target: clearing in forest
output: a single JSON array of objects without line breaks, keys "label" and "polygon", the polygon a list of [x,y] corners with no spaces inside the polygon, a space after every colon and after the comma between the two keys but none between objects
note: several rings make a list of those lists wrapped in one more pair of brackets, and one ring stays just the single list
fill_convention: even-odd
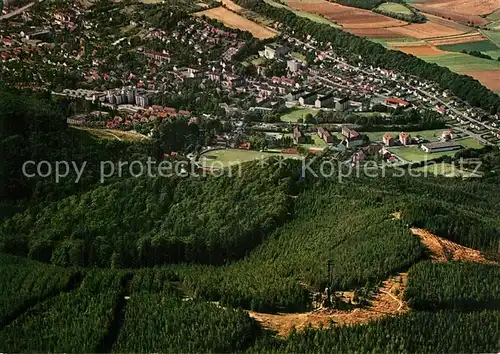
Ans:
[{"label": "clearing in forest", "polygon": [[409,310],[408,306],[402,300],[407,277],[407,273],[401,273],[384,281],[381,287],[371,302],[369,306],[350,310],[341,310],[322,308],[306,313],[285,313],[271,314],[248,311],[249,315],[254,318],[264,327],[276,331],[278,335],[286,337],[291,333],[293,329],[302,330],[309,326],[317,328],[327,327],[331,324],[340,325],[350,325],[368,323],[368,322],[390,316],[402,314]]},{"label": "clearing in forest", "polygon": [[[271,314],[248,311],[249,315],[257,320],[263,327],[274,331],[280,336],[286,337],[294,330],[302,330],[310,326],[317,328],[325,328],[331,325],[353,325],[362,324],[385,317],[399,315],[409,311],[409,307],[403,299],[408,277],[408,273],[399,273],[384,281],[376,294],[368,306],[357,308],[353,310],[342,310],[322,308],[305,313],[283,313]],[[488,260],[478,251],[458,244],[435,235],[421,228],[411,228],[412,233],[420,239],[421,243],[429,249],[433,261],[439,262],[456,261],[475,262],[487,264],[499,264]],[[392,220],[401,220],[401,212],[395,212],[391,214]]]}]

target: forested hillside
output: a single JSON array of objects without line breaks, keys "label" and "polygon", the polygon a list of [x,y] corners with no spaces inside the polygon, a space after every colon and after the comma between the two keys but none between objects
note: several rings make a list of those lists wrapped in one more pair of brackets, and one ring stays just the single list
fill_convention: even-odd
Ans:
[{"label": "forested hillside", "polygon": [[453,309],[500,308],[500,266],[470,263],[443,263],[421,262],[410,268],[408,287],[405,292],[405,296],[410,306],[417,309],[438,309],[449,308]]}]

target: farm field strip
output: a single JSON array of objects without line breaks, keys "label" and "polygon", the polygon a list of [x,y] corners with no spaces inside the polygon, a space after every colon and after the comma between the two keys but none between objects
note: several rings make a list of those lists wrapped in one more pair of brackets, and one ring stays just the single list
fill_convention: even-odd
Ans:
[{"label": "farm field strip", "polygon": [[193,15],[200,16],[206,15],[208,17],[218,20],[222,22],[227,26],[236,29],[245,30],[249,32],[255,37],[261,39],[265,39],[275,37],[278,32],[264,26],[260,25],[237,14],[223,7],[218,7],[198,12]]},{"label": "farm field strip", "polygon": [[312,0],[307,2],[299,1],[287,1],[287,5],[292,8],[310,13],[319,14],[330,20],[334,21],[346,29],[361,29],[371,28],[378,29],[382,28],[407,25],[406,22],[398,20],[366,10],[341,5],[323,0]]},{"label": "farm field strip", "polygon": [[325,18],[315,14],[299,10],[292,8],[280,3],[276,2],[272,0],[264,0],[266,3],[272,6],[280,8],[285,8],[292,12],[296,15],[300,17],[303,17],[315,22],[329,25],[336,28],[339,28],[340,26],[333,22]]}]

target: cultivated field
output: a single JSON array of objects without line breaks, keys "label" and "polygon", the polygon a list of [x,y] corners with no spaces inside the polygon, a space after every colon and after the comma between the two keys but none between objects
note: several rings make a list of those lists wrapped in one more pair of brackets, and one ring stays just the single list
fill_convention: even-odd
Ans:
[{"label": "cultivated field", "polygon": [[500,49],[495,44],[490,41],[486,39],[486,40],[477,41],[473,42],[461,43],[442,45],[441,44],[440,49],[447,51],[456,52],[460,52],[464,50],[469,51],[478,51],[482,52],[489,51],[494,51]]},{"label": "cultivated field", "polygon": [[401,21],[366,10],[341,5],[323,0],[311,0],[301,1],[294,0],[290,1],[287,1],[288,6],[303,11],[321,15],[328,19],[337,23],[346,29],[373,28],[377,29],[405,25],[407,22]]},{"label": "cultivated field", "polygon": [[395,49],[403,52],[407,54],[418,56],[436,56],[443,55],[447,54],[447,53],[439,49],[434,46],[427,44],[416,43],[415,45],[406,43],[398,42],[391,42],[387,44],[391,49]]},{"label": "cultivated field", "polygon": [[469,43],[474,42],[481,41],[485,40],[485,37],[479,33],[473,32],[475,33],[467,33],[462,35],[454,36],[450,36],[445,38],[428,40],[427,42],[430,44],[438,46],[439,45],[447,45],[465,43]]},{"label": "cultivated field", "polygon": [[410,25],[391,28],[389,30],[394,32],[400,35],[405,36],[412,37],[418,39],[424,39],[457,35],[465,33],[460,30],[442,25],[437,23],[431,22],[427,22],[420,24],[410,24]]},{"label": "cultivated field", "polygon": [[452,19],[459,22],[465,23],[472,22],[476,25],[486,25],[489,21],[479,16],[489,14],[499,8],[498,0],[431,0],[429,1],[414,3],[412,5],[424,12],[443,17]]},{"label": "cultivated field", "polygon": [[496,92],[500,92],[500,69],[496,71],[465,71],[462,73],[473,77],[480,81],[484,85],[492,90]]},{"label": "cultivated field", "polygon": [[288,7],[287,6],[272,0],[263,0],[270,5],[275,7],[284,8],[288,9],[300,17],[303,17],[315,22],[325,24],[338,28],[339,26],[333,22],[319,15],[295,9]]},{"label": "cultivated field", "polygon": [[261,39],[271,38],[276,36],[277,32],[271,29],[264,26],[260,25],[241,16],[223,7],[218,7],[194,13],[196,16],[200,16],[204,15],[222,22],[227,26],[236,29],[245,30],[249,32],[255,37]]}]

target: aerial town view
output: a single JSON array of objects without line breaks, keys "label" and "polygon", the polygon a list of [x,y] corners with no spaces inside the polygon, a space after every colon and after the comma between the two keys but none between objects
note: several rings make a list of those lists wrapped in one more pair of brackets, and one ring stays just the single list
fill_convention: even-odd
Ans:
[{"label": "aerial town view", "polygon": [[0,30],[0,353],[500,353],[500,1],[494,0],[2,0]]}]

